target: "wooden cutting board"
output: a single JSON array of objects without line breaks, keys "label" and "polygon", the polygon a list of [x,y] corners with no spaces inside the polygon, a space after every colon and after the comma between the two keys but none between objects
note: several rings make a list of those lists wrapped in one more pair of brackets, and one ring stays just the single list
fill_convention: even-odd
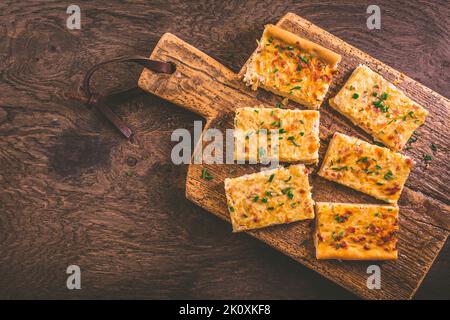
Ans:
[{"label": "wooden cutting board", "polygon": [[[408,299],[413,296],[448,237],[450,226],[448,163],[448,132],[450,101],[417,82],[384,64],[295,14],[287,13],[276,25],[320,44],[342,55],[342,61],[327,98],[334,96],[357,65],[362,63],[377,71],[402,89],[412,98],[431,112],[426,122],[416,134],[419,138],[412,149],[404,151],[418,162],[410,176],[399,203],[400,212],[399,257],[397,261],[377,262],[319,261],[315,259],[312,237],[314,221],[307,221],[266,228],[248,233],[351,291],[364,298],[375,299]],[[205,54],[170,33],[165,33],[149,57],[158,60],[175,62],[177,69],[173,75],[156,74],[144,69],[139,81],[140,88],[205,117],[204,128],[217,128],[223,130],[233,127],[234,112],[237,107],[254,106],[263,103],[272,107],[282,99],[262,90],[252,91],[242,83],[241,78],[245,64],[240,73],[236,74]],[[260,170],[258,165],[191,165],[188,170],[186,186],[186,197],[198,205],[223,219],[230,221],[226,204],[223,181],[226,177],[235,177]],[[320,163],[313,171],[310,177],[315,201],[366,203],[380,203],[375,199],[337,184],[325,180],[316,174]],[[327,148],[330,136],[337,130],[372,142],[372,138],[334,111],[325,102],[321,108],[321,121],[320,132],[321,144],[320,155],[322,159]],[[366,284],[368,278],[367,267],[374,264],[381,267],[381,289],[368,289]],[[215,178],[209,181],[201,178],[203,167]],[[425,153],[433,156],[431,163],[425,163],[423,157]],[[303,108],[291,101],[288,108]],[[437,151],[431,151],[431,143],[439,146]]]}]

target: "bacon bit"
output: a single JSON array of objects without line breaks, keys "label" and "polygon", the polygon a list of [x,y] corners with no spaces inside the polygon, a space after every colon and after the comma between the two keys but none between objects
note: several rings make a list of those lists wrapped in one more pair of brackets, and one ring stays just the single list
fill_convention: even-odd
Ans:
[{"label": "bacon bit", "polygon": [[409,158],[406,158],[405,162],[409,168],[412,168],[413,164],[413,160]]},{"label": "bacon bit", "polygon": [[316,71],[314,71],[312,75],[314,81],[317,81],[319,77]]},{"label": "bacon bit", "polygon": [[367,229],[369,232],[369,233],[373,234],[381,232],[381,228],[378,227],[372,224],[370,224],[367,228]]},{"label": "bacon bit", "polygon": [[253,221],[256,223],[260,220],[256,217],[254,217]]},{"label": "bacon bit", "polygon": [[388,235],[384,235],[386,236],[382,236],[381,239],[384,243],[387,243],[391,241],[391,237]]},{"label": "bacon bit", "polygon": [[323,236],[319,233],[318,232],[317,236],[319,240],[319,241],[323,242],[324,241]]},{"label": "bacon bit", "polygon": [[370,250],[370,246],[368,244],[364,244],[363,248],[366,250]]},{"label": "bacon bit", "polygon": [[343,241],[340,243],[335,244],[335,248],[337,249],[341,248],[345,248],[344,249],[348,247],[347,243],[344,241]]},{"label": "bacon bit", "polygon": [[363,149],[359,146],[356,146],[355,149],[355,153],[358,153],[356,154],[361,155],[363,153]]},{"label": "bacon bit", "polygon": [[358,243],[363,241],[367,238],[363,236],[358,237],[360,238],[352,237],[351,240],[357,243]]},{"label": "bacon bit", "polygon": [[397,185],[399,184],[396,184],[392,187],[386,188],[385,190],[388,195],[393,195],[399,191],[400,191],[400,186]]},{"label": "bacon bit", "polygon": [[326,75],[322,75],[321,77],[323,81],[328,82],[330,82],[330,77],[329,77]]},{"label": "bacon bit", "polygon": [[356,229],[353,227],[349,227],[348,229],[347,227],[347,232],[350,233],[355,233]]}]

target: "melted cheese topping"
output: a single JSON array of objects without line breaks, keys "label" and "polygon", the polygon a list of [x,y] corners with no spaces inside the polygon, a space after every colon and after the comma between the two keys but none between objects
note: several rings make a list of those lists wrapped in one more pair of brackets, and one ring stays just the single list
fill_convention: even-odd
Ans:
[{"label": "melted cheese topping", "polygon": [[260,86],[279,95],[286,97],[302,104],[309,108],[315,109],[319,108],[327,92],[332,79],[333,71],[336,69],[323,61],[316,55],[311,52],[305,51],[300,47],[287,44],[281,39],[275,38],[265,32],[258,47],[247,68],[244,78],[244,82],[255,90]]},{"label": "melted cheese topping", "polygon": [[239,231],[265,227],[270,225],[287,223],[295,221],[314,218],[313,201],[311,195],[311,189],[309,184],[307,171],[303,165],[293,165],[287,168],[282,167],[253,174],[246,175],[232,179],[225,179],[225,188],[228,206],[234,232]]},{"label": "melted cheese topping", "polygon": [[[244,160],[251,159],[257,161],[261,160],[261,157],[269,155],[272,159],[278,155],[278,160],[287,162],[300,161],[306,163],[318,163],[318,152],[320,144],[319,135],[319,112],[310,110],[289,110],[277,108],[241,108],[236,110],[235,123],[235,137],[241,142],[244,149],[236,146],[235,152],[236,158]],[[278,145],[278,148],[271,147]],[[257,147],[251,148],[252,145]]]},{"label": "melted cheese topping", "polygon": [[336,96],[329,101],[330,105],[348,118],[356,125],[362,128],[383,144],[394,150],[401,150],[416,129],[423,124],[428,113],[425,109],[407,97],[403,92],[399,90],[381,76],[365,66],[359,66],[353,73],[345,85]]},{"label": "melted cheese topping", "polygon": [[317,259],[369,260],[378,260],[397,259],[398,208],[399,207],[377,205],[334,203],[317,203],[316,208],[317,220],[315,238]]},{"label": "melted cheese topping", "polygon": [[373,145],[361,140],[338,133],[335,133],[329,147],[318,174],[323,177],[329,180],[334,181],[370,195],[389,203],[396,203],[399,198],[404,185],[413,165],[413,161],[408,157],[398,153],[393,152],[386,148]]}]

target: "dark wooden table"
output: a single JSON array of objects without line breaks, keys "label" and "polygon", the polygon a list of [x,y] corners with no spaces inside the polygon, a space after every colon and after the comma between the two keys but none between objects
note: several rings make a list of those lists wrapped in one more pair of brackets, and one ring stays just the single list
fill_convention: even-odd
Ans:
[{"label": "dark wooden table", "polygon": [[[67,96],[77,91],[85,71],[97,62],[125,54],[148,55],[163,32],[172,32],[235,71],[239,70],[253,50],[265,24],[275,22],[287,12],[294,12],[419,81],[448,98],[450,87],[449,5],[447,1],[377,1],[382,11],[382,30],[368,30],[366,26],[366,7],[373,2],[339,1],[303,1],[298,3],[263,1],[205,1],[193,4],[189,1],[77,2],[81,9],[81,30],[66,29],[67,2],[51,1],[1,1],[0,13],[0,298],[216,298],[220,299],[241,298],[309,299],[324,298],[355,298],[350,293],[245,234],[231,234],[231,226],[190,203],[184,196],[186,166],[175,166],[170,159],[170,133],[177,128],[193,129],[193,121],[200,118],[147,93],[114,105],[114,109],[136,133],[131,141],[124,140],[104,119]],[[450,298],[450,247],[447,242],[415,298]],[[141,69],[129,65],[110,67],[94,77],[95,89],[103,92],[135,85]],[[66,289],[66,269],[71,263],[81,267],[82,290]]]}]

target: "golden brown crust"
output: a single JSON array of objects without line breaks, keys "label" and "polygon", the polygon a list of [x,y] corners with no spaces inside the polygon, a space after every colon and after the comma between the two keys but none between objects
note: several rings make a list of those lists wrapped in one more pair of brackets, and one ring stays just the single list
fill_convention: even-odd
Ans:
[{"label": "golden brown crust", "polygon": [[317,202],[315,208],[317,220],[314,238],[317,259],[363,260],[390,260],[397,259],[398,255],[397,244],[398,222],[398,207],[393,206],[366,204],[332,203],[327,203]]},{"label": "golden brown crust", "polygon": [[333,136],[324,158],[318,174],[325,178],[370,195],[386,202],[395,204],[399,198],[414,162],[411,158],[382,147],[376,146],[362,140],[336,132]]},{"label": "golden brown crust", "polygon": [[308,179],[308,170],[301,164],[296,165],[292,165],[287,168],[281,167],[274,169],[246,175],[232,179],[228,178],[224,180],[225,192],[231,221],[234,232],[260,228],[278,224],[283,224],[301,220],[310,219],[314,218],[314,203],[311,196],[311,189]]},{"label": "golden brown crust", "polygon": [[323,60],[331,66],[335,68],[341,60],[341,56],[334,52],[317,44],[306,39],[300,37],[286,30],[280,28],[272,24],[267,24],[265,28],[264,34],[279,38],[288,44],[295,46],[300,46],[304,50],[319,56]]},{"label": "golden brown crust", "polygon": [[402,149],[415,130],[424,123],[429,112],[409,98],[400,90],[377,73],[373,71],[365,65],[360,65],[353,72],[345,84],[334,98],[329,99],[330,106],[351,120],[353,124],[361,128],[372,136],[374,140],[380,142],[393,150],[398,151]]},{"label": "golden brown crust", "polygon": [[310,109],[318,109],[324,100],[333,78],[334,73],[341,57],[337,54],[321,46],[273,25],[267,25],[257,48],[246,66],[243,81],[255,90],[259,87],[301,104]]}]

